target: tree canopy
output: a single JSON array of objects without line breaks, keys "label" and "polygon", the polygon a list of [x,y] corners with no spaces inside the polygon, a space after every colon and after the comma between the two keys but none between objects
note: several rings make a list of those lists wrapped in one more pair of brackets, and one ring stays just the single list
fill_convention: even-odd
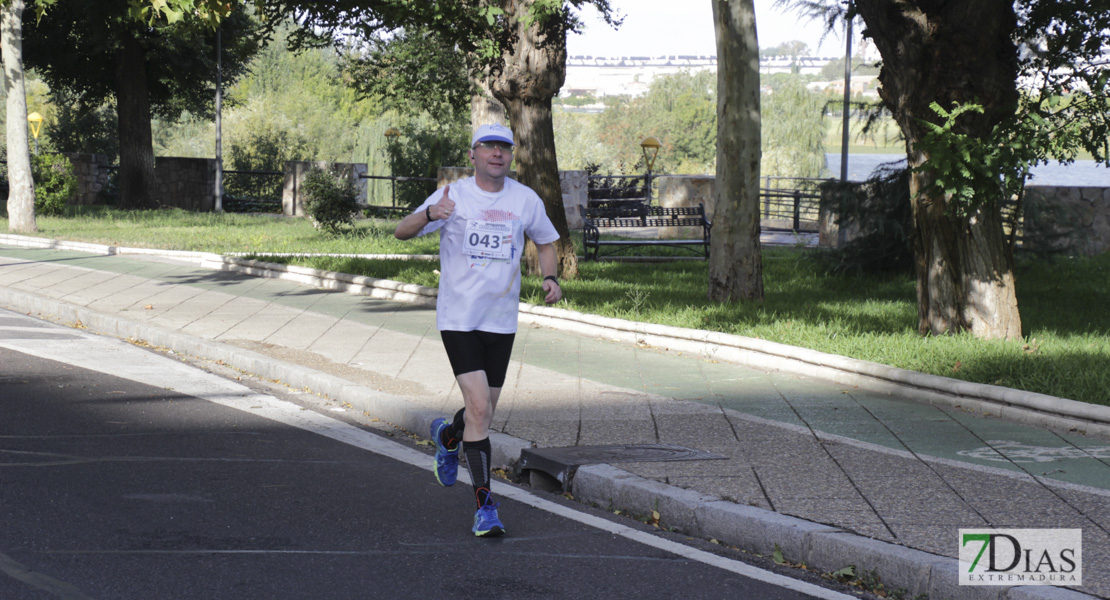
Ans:
[{"label": "tree canopy", "polygon": [[716,157],[716,116],[717,86],[716,75],[710,70],[695,73],[686,72],[659,77],[652,81],[647,93],[637,98],[619,97],[607,100],[607,108],[600,117],[601,122],[598,132],[598,142],[616,150],[616,166],[618,171],[629,173],[636,172],[644,167],[640,143],[646,136],[656,136],[663,144],[655,165],[656,173],[713,173]]},{"label": "tree canopy", "polygon": [[451,119],[468,113],[472,94],[472,86],[465,57],[457,52],[453,42],[422,27],[409,27],[386,36],[376,35],[373,40],[348,48],[344,55],[344,74],[351,86],[365,96],[381,98],[385,106],[404,114],[413,115],[425,112],[437,118]]},{"label": "tree canopy", "polygon": [[195,114],[209,114],[217,72],[216,36],[226,34],[220,61],[224,80],[232,81],[242,73],[246,62],[258,47],[255,23],[244,11],[232,11],[221,19],[219,31],[209,27],[203,19],[177,20],[154,27],[136,21],[136,4],[130,0],[103,0],[92,4],[75,0],[53,0],[50,9],[40,18],[26,22],[25,58],[27,65],[37,69],[53,90],[65,93],[82,105],[97,106],[110,97],[116,101],[120,154],[120,206],[133,208],[154,206],[153,179],[154,161],[151,123],[154,113],[172,119],[187,110]]},{"label": "tree canopy", "polygon": [[825,130],[823,112],[825,101],[820,95],[807,89],[802,79],[797,76],[780,81],[772,93],[761,96],[761,174],[788,177],[820,178],[825,168],[824,143]]},{"label": "tree canopy", "polygon": [[[66,93],[72,100],[94,107],[116,96],[115,58],[125,36],[137,36],[141,41],[148,84],[147,88],[152,107],[159,116],[172,119],[184,112],[211,115],[216,68],[215,31],[195,22],[178,22],[174,25],[152,28],[129,21],[134,6],[127,0],[102,0],[92,3],[75,0],[55,0],[49,10],[39,18],[29,17],[24,24],[25,66],[34,69],[47,83],[51,90]],[[232,82],[245,72],[246,63],[258,49],[257,26],[243,10],[229,14],[222,22],[223,54],[222,69],[224,82]]]},{"label": "tree canopy", "polygon": [[[716,167],[718,81],[713,71],[681,72],[653,78],[646,93],[637,97],[622,96],[605,98],[606,107],[601,114],[577,114],[564,110],[556,113],[556,131],[562,168],[582,168],[588,164],[597,165],[604,174],[636,174],[644,170],[641,142],[646,136],[654,136],[663,144],[653,168],[656,173],[687,174],[713,174]],[[822,177],[824,168],[824,149],[823,96],[807,89],[803,77],[784,73],[760,77],[766,90],[761,94],[763,174],[792,177]]]}]

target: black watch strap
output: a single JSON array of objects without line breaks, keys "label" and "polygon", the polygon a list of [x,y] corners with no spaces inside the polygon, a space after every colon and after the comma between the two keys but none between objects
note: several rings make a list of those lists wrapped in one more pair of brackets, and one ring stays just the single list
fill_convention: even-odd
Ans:
[{"label": "black watch strap", "polygon": [[561,285],[557,277],[553,275],[549,275],[549,276],[544,277],[544,281],[549,280],[553,281],[554,282],[561,287]]},{"label": "black watch strap", "polygon": [[434,220],[431,215],[430,212],[431,205],[429,205],[428,207],[427,205],[425,212],[427,220],[430,222]]}]

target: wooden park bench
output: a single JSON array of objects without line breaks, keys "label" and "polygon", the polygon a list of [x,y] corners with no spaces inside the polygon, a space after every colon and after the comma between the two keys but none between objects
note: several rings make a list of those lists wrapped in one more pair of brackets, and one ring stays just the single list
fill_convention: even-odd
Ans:
[{"label": "wooden park bench", "polygon": [[[697,253],[696,246],[701,246],[705,258],[709,256],[711,224],[705,217],[704,206],[668,208],[648,205],[638,202],[619,206],[593,206],[579,207],[584,223],[583,230],[584,254],[586,260],[596,260],[601,256],[612,254],[627,248],[653,246],[677,247]],[[702,233],[701,239],[672,239],[644,238],[600,239],[601,229],[618,229],[672,228],[672,227],[698,227]],[[602,247],[614,249],[606,254],[599,254]]]}]

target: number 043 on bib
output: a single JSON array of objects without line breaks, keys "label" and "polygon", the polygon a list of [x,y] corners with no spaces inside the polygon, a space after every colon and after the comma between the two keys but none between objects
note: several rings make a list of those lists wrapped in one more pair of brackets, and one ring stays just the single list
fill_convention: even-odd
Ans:
[{"label": "number 043 on bib", "polygon": [[477,220],[468,220],[463,245],[463,253],[467,255],[502,260],[510,260],[512,256],[512,223],[506,223]]}]

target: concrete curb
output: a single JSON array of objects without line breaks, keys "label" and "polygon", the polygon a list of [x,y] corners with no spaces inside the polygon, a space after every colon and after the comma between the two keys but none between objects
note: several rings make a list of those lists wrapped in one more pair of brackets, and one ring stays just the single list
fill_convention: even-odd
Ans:
[{"label": "concrete curb", "polygon": [[367,296],[373,298],[426,306],[435,306],[438,290],[433,288],[383,279],[319,270],[303,267],[213,255],[202,260],[199,266],[206,268],[290,281],[322,289],[342,291],[353,294]]},{"label": "concrete curb", "polygon": [[[579,502],[614,506],[639,515],[659,510],[665,523],[697,537],[713,539],[760,554],[770,554],[777,543],[786,558],[828,572],[854,564],[861,570],[875,570],[890,587],[906,587],[912,595],[925,592],[931,598],[1012,600],[1081,600],[1095,597],[1064,589],[1043,587],[1017,588],[958,586],[955,560],[867,538],[836,528],[754,507],[740,505],[709,495],[645,479],[606,464],[579,467],[571,482],[571,491]],[[440,413],[417,407],[402,399],[315,370],[288,363],[255,352],[142,323],[137,323],[32,293],[0,288],[0,306],[70,324],[80,323],[93,332],[125,339],[139,340],[183,354],[218,360],[232,367],[300,389],[307,389],[353,406],[420,436]],[[519,460],[521,449],[534,446],[531,442],[501,433],[491,433],[492,464],[509,469]]]},{"label": "concrete curb", "polygon": [[[793,373],[939,405],[968,409],[982,414],[999,416],[1018,422],[1110,437],[1110,407],[998,386],[972,383],[737,335],[628,321],[557,308],[520,303],[520,319],[522,323],[549,327],[591,337],[643,344],[752,367]],[[196,261],[203,267],[291,281],[324,289],[338,290],[377,298],[434,307],[438,289],[388,280],[204,253],[128,248],[0,234],[0,243],[19,246],[70,250],[110,255],[158,255]]]},{"label": "concrete curb", "polygon": [[736,504],[719,498],[641,478],[609,465],[588,465],[580,467],[572,478],[570,490],[576,500],[605,508],[616,507],[642,516],[658,510],[663,525],[674,527],[686,534],[711,539],[765,556],[772,555],[777,545],[787,561],[804,564],[819,571],[832,572],[854,564],[858,573],[874,571],[889,588],[905,587],[908,598],[927,593],[929,598],[968,600],[1077,600],[1095,597],[1068,589],[1050,586],[959,586],[957,560],[861,536],[836,527],[819,524],[759,508]]},{"label": "concrete curb", "polygon": [[10,234],[0,234],[0,244],[20,247],[75,251],[105,255],[132,255],[163,256],[187,260],[198,261],[208,257],[219,257],[220,255],[202,252],[159,250],[161,249],[131,248],[99,244],[42,238]]}]

